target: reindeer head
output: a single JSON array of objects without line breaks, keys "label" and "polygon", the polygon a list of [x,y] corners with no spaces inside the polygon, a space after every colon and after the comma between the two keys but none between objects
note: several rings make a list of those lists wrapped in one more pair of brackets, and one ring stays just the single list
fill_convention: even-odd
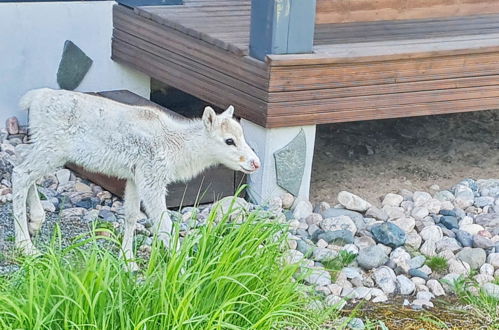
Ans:
[{"label": "reindeer head", "polygon": [[244,137],[242,127],[237,121],[233,119],[233,114],[234,110],[233,106],[229,106],[222,114],[216,115],[215,111],[210,107],[205,108],[202,119],[212,143],[211,147],[216,160],[231,169],[241,171],[247,174],[255,172],[260,166],[260,161],[258,157],[246,142]]}]

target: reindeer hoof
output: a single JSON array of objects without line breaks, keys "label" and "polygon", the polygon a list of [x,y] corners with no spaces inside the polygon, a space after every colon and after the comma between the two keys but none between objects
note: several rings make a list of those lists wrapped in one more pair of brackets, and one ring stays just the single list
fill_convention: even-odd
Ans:
[{"label": "reindeer hoof", "polygon": [[32,221],[28,223],[28,228],[29,232],[32,237],[36,236],[36,235],[40,230],[43,222],[39,221],[41,222],[35,221],[37,222]]},{"label": "reindeer hoof", "polygon": [[41,253],[32,243],[32,242],[23,241],[15,243],[15,246],[23,255],[28,256],[37,256],[41,255]]}]

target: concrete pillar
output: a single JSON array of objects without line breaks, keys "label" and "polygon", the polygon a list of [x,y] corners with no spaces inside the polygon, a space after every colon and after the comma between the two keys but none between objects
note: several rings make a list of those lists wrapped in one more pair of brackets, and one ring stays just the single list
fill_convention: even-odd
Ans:
[{"label": "concrete pillar", "polygon": [[316,0],[252,0],[251,7],[250,48],[250,55],[260,60],[264,60],[267,54],[282,54],[311,53],[313,49],[316,7]]},{"label": "concrete pillar", "polygon": [[255,151],[260,158],[263,167],[257,172],[248,177],[248,194],[251,200],[256,203],[264,203],[273,197],[278,196],[285,192],[290,192],[296,197],[308,198],[309,194],[315,139],[316,125],[278,128],[265,128],[241,118],[241,122],[247,142]]}]

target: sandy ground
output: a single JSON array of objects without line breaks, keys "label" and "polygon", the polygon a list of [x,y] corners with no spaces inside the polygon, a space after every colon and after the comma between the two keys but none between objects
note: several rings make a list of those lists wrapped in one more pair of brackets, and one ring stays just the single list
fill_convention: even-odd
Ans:
[{"label": "sandy ground", "polygon": [[429,187],[435,184],[446,190],[464,178],[499,178],[499,110],[471,113],[444,115],[323,125],[318,126],[311,186],[311,198],[314,202],[323,201],[335,204],[337,193],[344,189],[365,198],[373,204],[379,204],[380,197],[390,192],[396,192],[403,188],[414,191],[419,190],[431,191]]}]

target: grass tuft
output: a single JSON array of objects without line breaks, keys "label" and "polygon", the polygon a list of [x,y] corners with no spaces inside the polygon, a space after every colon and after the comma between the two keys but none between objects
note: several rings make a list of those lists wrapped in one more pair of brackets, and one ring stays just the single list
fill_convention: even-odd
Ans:
[{"label": "grass tuft", "polygon": [[229,222],[230,213],[216,224],[217,215],[213,211],[208,218],[207,225],[189,233],[180,246],[178,239],[173,241],[169,250],[162,249],[157,241],[153,243],[151,255],[141,273],[124,272],[124,262],[113,249],[103,249],[101,240],[105,240],[116,249],[119,243],[116,239],[93,235],[89,238],[81,237],[68,247],[62,247],[56,233],[43,257],[22,259],[20,270],[8,276],[0,277],[0,329],[279,329],[287,327],[314,328],[323,320],[318,313],[306,308],[310,301],[302,286],[292,278],[299,265],[282,265],[282,248],[285,244],[287,228],[262,217],[258,212],[248,214],[244,223],[236,224]]},{"label": "grass tuft", "polygon": [[432,269],[432,271],[439,273],[443,273],[447,271],[449,266],[446,258],[438,256],[434,256],[429,258],[428,258],[426,262],[426,265]]}]

